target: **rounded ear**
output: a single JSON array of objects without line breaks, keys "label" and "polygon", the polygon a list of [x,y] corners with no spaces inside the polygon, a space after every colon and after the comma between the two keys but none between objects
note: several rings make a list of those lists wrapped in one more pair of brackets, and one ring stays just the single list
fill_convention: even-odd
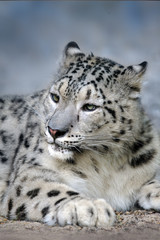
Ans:
[{"label": "rounded ear", "polygon": [[82,53],[77,43],[73,41],[72,41],[70,42],[66,45],[66,46],[64,50],[64,53],[65,57],[71,57],[79,55],[84,55],[86,54]]},{"label": "rounded ear", "polygon": [[59,63],[59,67],[57,71],[56,78],[60,78],[61,76],[67,72],[70,67],[70,64],[76,62],[78,58],[78,57],[82,57],[86,55],[85,54],[81,52],[81,51],[77,43],[73,41],[70,42],[65,46],[62,57]]},{"label": "rounded ear", "polygon": [[145,61],[137,65],[133,65],[126,67],[122,73],[121,73],[124,84],[128,86],[130,90],[130,94],[129,94],[132,99],[136,99],[139,98],[142,84],[142,77],[146,71],[148,63]]},{"label": "rounded ear", "polygon": [[142,80],[141,78],[144,74],[146,71],[148,63],[145,61],[137,65],[128,66],[128,67],[124,69],[124,71],[120,74],[123,76],[123,80],[125,83],[126,84],[130,87],[131,91],[138,92],[140,92],[142,84]]},{"label": "rounded ear", "polygon": [[125,70],[126,70],[126,75],[127,73],[128,77],[133,78],[140,78],[146,71],[148,63],[145,61],[137,65],[128,66]]}]

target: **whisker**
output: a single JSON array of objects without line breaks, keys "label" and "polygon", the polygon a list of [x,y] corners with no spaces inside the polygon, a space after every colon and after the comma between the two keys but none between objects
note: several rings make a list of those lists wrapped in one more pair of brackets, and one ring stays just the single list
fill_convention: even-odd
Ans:
[{"label": "whisker", "polygon": [[25,99],[26,104],[27,102],[27,106],[25,106],[25,108],[31,110],[34,114],[35,112],[35,114],[39,119],[41,122],[45,124],[45,119],[43,115],[42,115],[37,111],[30,105],[29,105],[27,101]]},{"label": "whisker", "polygon": [[73,148],[74,148],[80,153],[82,153],[82,151],[80,150],[81,149],[76,146],[73,146]]}]

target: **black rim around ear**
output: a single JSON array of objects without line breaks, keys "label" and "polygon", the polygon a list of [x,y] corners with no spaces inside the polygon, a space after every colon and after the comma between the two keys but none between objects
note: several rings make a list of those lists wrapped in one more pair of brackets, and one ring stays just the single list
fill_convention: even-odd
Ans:
[{"label": "black rim around ear", "polygon": [[66,56],[68,53],[68,49],[71,48],[75,48],[80,50],[80,49],[77,43],[73,41],[72,41],[68,43],[65,48],[65,52]]}]

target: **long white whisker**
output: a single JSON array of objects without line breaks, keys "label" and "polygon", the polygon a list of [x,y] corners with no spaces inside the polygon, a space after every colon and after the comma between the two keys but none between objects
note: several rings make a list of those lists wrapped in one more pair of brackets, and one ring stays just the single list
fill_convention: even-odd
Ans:
[{"label": "long white whisker", "polygon": [[75,146],[72,147],[75,148],[80,154],[82,151],[80,149]]},{"label": "long white whisker", "polygon": [[28,105],[24,107],[30,110],[36,114],[39,119],[42,123],[45,123],[45,119],[43,115],[42,115],[38,112],[31,106],[29,105],[27,101],[25,101],[27,104]]}]

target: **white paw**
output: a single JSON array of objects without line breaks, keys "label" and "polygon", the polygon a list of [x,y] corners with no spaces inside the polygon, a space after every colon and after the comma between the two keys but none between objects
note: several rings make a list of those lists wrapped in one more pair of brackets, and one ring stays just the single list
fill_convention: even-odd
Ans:
[{"label": "white paw", "polygon": [[58,210],[57,217],[58,224],[61,226],[70,225],[75,225],[91,227],[107,227],[113,224],[115,218],[115,214],[113,210],[109,204],[107,204],[105,200],[101,199],[96,200],[92,201],[87,199],[76,199],[70,201],[65,204]]},{"label": "white paw", "polygon": [[145,209],[153,209],[159,211],[160,209],[160,182],[155,180],[149,184],[145,185],[141,190],[139,194],[138,199],[139,205]]}]

